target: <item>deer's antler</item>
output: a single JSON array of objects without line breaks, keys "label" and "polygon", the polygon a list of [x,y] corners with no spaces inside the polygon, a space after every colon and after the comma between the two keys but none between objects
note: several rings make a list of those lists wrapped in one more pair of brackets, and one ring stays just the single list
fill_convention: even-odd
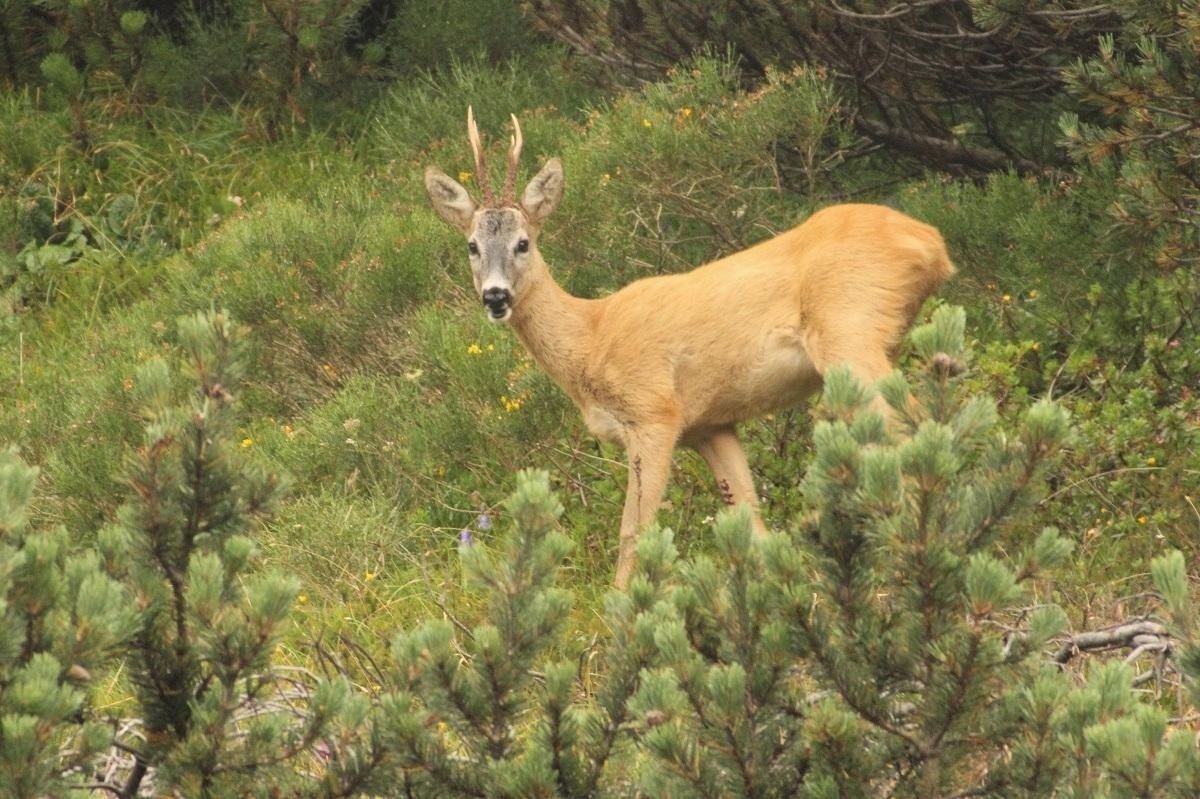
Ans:
[{"label": "deer's antler", "polygon": [[487,206],[496,206],[495,198],[488,175],[484,154],[478,129],[475,122],[472,109],[469,105],[467,115],[468,137],[474,156],[476,167],[476,176],[483,202]]},{"label": "deer's antler", "polygon": [[502,203],[506,205],[516,205],[515,190],[515,185],[519,160],[523,144],[521,130],[516,115],[511,115],[514,131],[508,156],[506,176],[503,188]]}]

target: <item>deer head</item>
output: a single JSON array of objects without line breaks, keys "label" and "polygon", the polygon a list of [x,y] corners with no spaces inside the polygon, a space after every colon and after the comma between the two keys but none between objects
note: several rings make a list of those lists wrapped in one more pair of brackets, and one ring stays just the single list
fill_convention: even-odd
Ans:
[{"label": "deer head", "polygon": [[470,107],[468,113],[468,137],[474,156],[481,201],[477,203],[460,183],[431,165],[425,172],[425,184],[435,210],[445,221],[463,231],[466,236],[475,288],[492,321],[507,321],[526,290],[545,268],[537,249],[537,235],[543,222],[555,209],[563,194],[564,180],[562,163],[553,157],[526,186],[519,202],[515,199],[515,186],[522,143],[520,127],[516,117],[512,116],[514,132],[508,155],[506,176],[500,200],[495,198],[488,175],[485,153]]}]

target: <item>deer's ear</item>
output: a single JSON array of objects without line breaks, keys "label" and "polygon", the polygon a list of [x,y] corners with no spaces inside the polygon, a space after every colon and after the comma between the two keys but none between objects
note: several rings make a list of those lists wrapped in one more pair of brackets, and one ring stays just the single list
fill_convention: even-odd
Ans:
[{"label": "deer's ear", "polygon": [[557,158],[552,158],[545,165],[528,183],[522,196],[521,205],[533,223],[539,224],[554,211],[562,197],[564,188],[564,175],[561,161]]},{"label": "deer's ear", "polygon": [[426,168],[425,177],[425,184],[434,209],[443,220],[465,232],[469,231],[476,205],[464,187],[435,167]]}]

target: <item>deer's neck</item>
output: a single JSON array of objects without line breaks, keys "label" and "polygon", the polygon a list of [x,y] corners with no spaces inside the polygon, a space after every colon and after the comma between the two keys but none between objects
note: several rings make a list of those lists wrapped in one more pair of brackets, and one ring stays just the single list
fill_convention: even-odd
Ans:
[{"label": "deer's neck", "polygon": [[514,307],[510,323],[516,335],[533,358],[553,379],[578,401],[578,384],[583,366],[586,362],[592,334],[593,322],[599,301],[575,297],[559,286],[548,273],[536,282]]}]

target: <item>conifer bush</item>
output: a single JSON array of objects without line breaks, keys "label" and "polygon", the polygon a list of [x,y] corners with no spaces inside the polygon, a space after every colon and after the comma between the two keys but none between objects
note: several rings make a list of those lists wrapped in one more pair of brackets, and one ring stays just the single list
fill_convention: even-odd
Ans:
[{"label": "conifer bush", "polygon": [[90,778],[88,768],[92,760],[108,748],[113,731],[88,705],[96,680],[112,665],[135,632],[137,621],[127,589],[106,574],[96,550],[72,548],[66,528],[42,529],[30,522],[32,497],[38,470],[25,464],[13,449],[0,451],[0,796],[13,797],[73,796]]},{"label": "conifer bush", "polygon": [[991,401],[966,396],[959,381],[965,359],[962,310],[943,308],[911,335],[920,366],[911,384],[897,372],[879,387],[895,418],[891,433],[880,413],[867,406],[871,393],[844,371],[829,374],[814,435],[814,461],[800,487],[808,514],[795,531],[760,544],[751,539],[746,517],[726,514],[715,526],[716,552],[681,566],[674,601],[677,617],[654,635],[664,664],[646,675],[636,699],[641,716],[655,719],[640,744],[653,759],[643,770],[643,788],[652,795],[723,796],[941,795],[963,782],[971,768],[1003,755],[1002,739],[981,747],[994,700],[1036,671],[1037,652],[1066,622],[1058,608],[1036,608],[1018,623],[1029,598],[1027,584],[1068,555],[1071,546],[1050,528],[1030,537],[1010,558],[996,557],[997,535],[1017,529],[1068,432],[1065,414],[1051,404],[1034,406],[1011,435],[1003,430]]},{"label": "conifer bush", "polygon": [[[297,712],[273,660],[299,589],[295,579],[257,569],[258,548],[252,536],[257,523],[272,511],[285,484],[247,458],[237,436],[236,400],[249,364],[242,331],[225,313],[209,312],[180,319],[178,333],[183,365],[193,386],[182,395],[166,362],[156,359],[142,366],[137,383],[145,425],[143,441],[129,456],[125,471],[131,494],[112,523],[99,532],[100,547],[109,571],[129,588],[138,626],[125,660],[141,726],[142,740],[123,742],[135,756],[120,785],[104,786],[121,796],[140,796],[144,784],[193,796],[245,795],[290,784],[300,777],[294,761],[302,753],[311,751],[322,731],[346,704],[345,691],[332,684],[303,687],[303,711]],[[248,791],[247,779],[266,781]]]},{"label": "conifer bush", "polygon": [[[644,614],[656,614],[663,559],[669,557],[669,546],[652,549],[661,540],[653,533],[641,548],[644,562],[629,594],[610,592],[605,603],[611,627],[610,639],[600,647],[601,673],[584,674],[585,662],[559,651],[573,595],[555,583],[571,542],[556,526],[562,510],[544,471],[518,474],[516,490],[505,505],[516,529],[493,548],[464,530],[459,549],[467,589],[482,590],[487,601],[482,621],[472,627],[455,618],[429,621],[395,638],[393,684],[381,698],[372,736],[374,756],[351,755],[344,762],[375,765],[371,783],[408,796],[586,797],[612,795],[624,784],[623,775],[612,770],[629,716],[628,700],[651,653],[652,628]],[[584,696],[579,692],[584,680],[595,687]]]},{"label": "conifer bush", "polygon": [[[340,762],[358,764],[346,782],[397,787],[408,795],[587,796],[907,796],[1186,795],[1196,777],[1197,751],[1164,710],[1138,700],[1126,665],[1101,665],[1076,683],[1047,659],[1047,646],[1067,628],[1064,612],[1043,600],[1043,581],[1061,569],[1073,546],[1054,529],[1032,527],[1032,509],[1071,434],[1065,411],[1048,402],[1033,404],[1017,421],[1004,422],[990,398],[971,395],[962,377],[968,359],[961,309],[942,308],[912,334],[916,374],[895,373],[878,387],[892,418],[886,422],[870,392],[844,371],[829,375],[815,432],[813,465],[800,486],[809,513],[795,530],[756,541],[744,513],[723,512],[714,526],[712,551],[681,560],[668,530],[648,529],[640,541],[638,569],[628,593],[610,592],[604,603],[608,632],[598,655],[563,644],[570,595],[555,582],[570,547],[554,522],[562,511],[544,474],[523,474],[506,509],[516,529],[497,546],[464,531],[460,548],[468,592],[482,590],[486,607],[479,625],[451,617],[418,626],[395,639],[393,678],[364,734]],[[1194,670],[1194,631],[1182,558],[1177,554],[1155,563],[1155,581],[1184,652],[1179,668]]]},{"label": "conifer bush", "polygon": [[[1071,434],[1064,410],[1044,401],[1008,421],[962,377],[968,362],[962,310],[942,307],[911,334],[914,367],[881,380],[878,397],[843,370],[829,374],[814,430],[814,462],[799,485],[806,513],[794,529],[757,540],[743,511],[720,513],[705,552],[681,559],[668,529],[644,531],[630,589],[604,595],[602,630],[581,643],[574,595],[561,580],[574,548],[547,472],[522,472],[495,525],[483,516],[458,537],[463,599],[442,605],[440,617],[409,626],[372,665],[371,684],[355,688],[348,671],[323,679],[280,662],[281,644],[299,592],[297,581],[262,569],[254,533],[280,497],[281,480],[256,466],[237,430],[236,400],[249,362],[239,329],[224,313],[209,312],[181,320],[177,339],[191,387],[179,384],[164,361],[148,361],[137,378],[146,435],[124,469],[131,495],[93,549],[70,553],[63,530],[45,535],[27,523],[34,471],[9,452],[0,461],[0,583],[5,643],[0,656],[0,759],[24,767],[0,770],[13,796],[56,796],[84,784],[124,797],[170,792],[188,795],[409,796],[1079,796],[1191,797],[1200,786],[1200,756],[1183,719],[1199,699],[1200,648],[1184,558],[1177,551],[1152,562],[1153,585],[1162,605],[1161,667],[1187,690],[1167,702],[1140,699],[1131,667],[1114,661],[1068,675],[1046,654],[1065,629],[1065,614],[1045,601],[1043,580],[1060,570],[1072,547],[1054,528],[1037,528],[1031,511]],[[116,669],[120,656],[138,718],[137,727],[122,726],[116,743],[133,757],[99,784],[90,765],[114,738],[89,703],[89,685]]]}]

